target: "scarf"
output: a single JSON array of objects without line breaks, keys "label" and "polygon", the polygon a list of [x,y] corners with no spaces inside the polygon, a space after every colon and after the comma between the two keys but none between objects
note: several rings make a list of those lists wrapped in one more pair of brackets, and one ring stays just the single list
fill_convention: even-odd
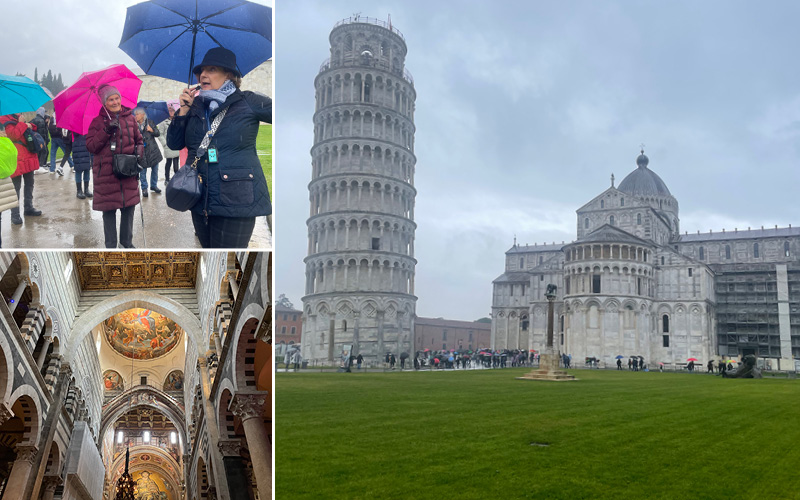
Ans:
[{"label": "scarf", "polygon": [[234,84],[230,80],[226,80],[220,88],[215,90],[201,90],[198,94],[207,108],[212,112],[224,103],[228,96],[232,95],[237,90]]}]

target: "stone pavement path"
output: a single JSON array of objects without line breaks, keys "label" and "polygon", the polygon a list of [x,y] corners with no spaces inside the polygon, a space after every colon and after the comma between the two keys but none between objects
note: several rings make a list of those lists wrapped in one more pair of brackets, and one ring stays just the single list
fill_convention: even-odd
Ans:
[{"label": "stone pavement path", "polygon": [[[0,231],[3,249],[104,249],[102,213],[92,210],[90,199],[81,200],[76,197],[76,186],[73,173],[65,163],[64,177],[39,170],[34,177],[34,206],[44,213],[39,217],[24,217],[23,225],[11,225],[10,209],[0,214]],[[165,195],[152,193],[135,209],[133,246],[142,249],[198,249],[200,245],[194,233],[190,212],[176,212],[166,206]],[[253,249],[272,250],[272,239],[266,217],[259,217],[249,247]],[[141,217],[142,207],[144,211],[144,233],[147,245],[144,241]],[[164,182],[163,178],[158,182],[163,194]]]}]

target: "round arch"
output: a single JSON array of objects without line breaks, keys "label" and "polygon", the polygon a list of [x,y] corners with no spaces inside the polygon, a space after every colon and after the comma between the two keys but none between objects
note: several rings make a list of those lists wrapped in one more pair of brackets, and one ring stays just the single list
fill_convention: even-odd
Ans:
[{"label": "round arch", "polygon": [[[174,492],[179,492],[181,483],[180,479],[183,469],[176,459],[158,447],[152,446],[143,446],[137,448],[131,452],[129,472],[133,475],[139,472],[156,469],[160,472],[165,480],[169,479]],[[124,470],[125,454],[120,454],[112,463],[110,467],[112,480],[110,483],[112,490],[114,486]],[[142,461],[141,458],[144,454],[153,457],[157,457],[161,460],[152,460]]]},{"label": "round arch", "polygon": [[65,359],[71,362],[85,337],[90,334],[93,328],[111,316],[132,308],[139,308],[150,309],[173,319],[186,333],[193,340],[198,352],[200,347],[203,343],[200,338],[203,334],[199,319],[185,306],[174,300],[154,292],[147,292],[136,290],[117,295],[104,300],[94,306],[78,317],[72,326],[69,338],[72,339],[69,350],[65,354]]},{"label": "round arch", "polygon": [[149,407],[163,413],[172,423],[178,431],[182,450],[186,450],[187,439],[185,427],[184,410],[168,395],[150,386],[137,386],[133,390],[122,393],[109,403],[104,411],[100,427],[100,436],[104,436],[117,419],[130,410],[139,407]]}]

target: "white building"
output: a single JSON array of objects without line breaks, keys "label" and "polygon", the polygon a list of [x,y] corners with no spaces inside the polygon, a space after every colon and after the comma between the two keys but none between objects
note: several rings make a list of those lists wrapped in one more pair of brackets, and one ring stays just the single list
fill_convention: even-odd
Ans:
[{"label": "white building", "polygon": [[617,187],[611,186],[577,211],[577,240],[565,245],[514,246],[506,252],[505,273],[493,282],[492,344],[497,349],[540,349],[544,345],[547,303],[543,295],[548,282],[558,285],[556,309],[556,347],[579,360],[595,356],[610,365],[617,356],[643,355],[648,363],[683,363],[692,356],[703,362],[721,355],[733,357],[750,353],[774,360],[773,368],[794,369],[793,358],[800,358],[800,228],[780,228],[688,235],[680,235],[678,203],[659,176],[648,168],[649,160],[642,150],[635,169]]},{"label": "white building", "polygon": [[312,178],[309,184],[310,214],[307,224],[309,241],[303,302],[303,357],[311,362],[330,363],[338,358],[344,346],[353,345],[353,354],[361,354],[370,361],[382,359],[386,352],[412,352],[415,310],[414,205],[416,190],[413,183],[416,160],[414,153],[414,105],[416,94],[411,76],[403,67],[407,50],[403,36],[396,28],[374,19],[357,17],[343,20],[330,33],[331,57],[323,63],[315,80],[316,102],[312,156]]}]

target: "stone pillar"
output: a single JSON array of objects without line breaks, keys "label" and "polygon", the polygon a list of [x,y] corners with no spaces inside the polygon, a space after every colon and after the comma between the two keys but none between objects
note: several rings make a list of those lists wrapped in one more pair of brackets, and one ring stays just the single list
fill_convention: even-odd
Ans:
[{"label": "stone pillar", "polygon": [[241,454],[241,443],[239,439],[234,439],[230,440],[219,440],[218,447],[223,458],[226,476],[230,490],[230,496],[231,500],[249,500],[250,481],[247,476]]},{"label": "stone pillar", "polygon": [[33,468],[33,463],[39,448],[35,446],[18,444],[15,449],[17,456],[7,481],[3,498],[5,500],[27,500],[25,490]]},{"label": "stone pillar", "polygon": [[66,392],[69,386],[69,381],[72,375],[71,367],[69,363],[64,363],[61,367],[57,384],[53,393],[53,402],[49,408],[41,426],[39,442],[43,443],[41,452],[37,454],[37,460],[33,473],[29,478],[24,491],[32,498],[39,498],[42,486],[48,459],[57,428],[58,418],[63,407]]},{"label": "stone pillar", "polygon": [[234,301],[237,297],[239,292],[239,286],[236,280],[236,271],[227,271],[227,278],[230,286],[233,293]]},{"label": "stone pillar", "polygon": [[43,367],[47,354],[47,352],[53,340],[51,336],[45,336],[43,345],[38,358],[36,362],[39,369],[41,371]]},{"label": "stone pillar", "polygon": [[215,346],[216,352],[218,356],[222,356],[222,347],[219,334],[215,331],[212,335],[212,339]]},{"label": "stone pillar", "polygon": [[19,274],[20,282],[17,287],[12,296],[12,301],[9,305],[9,311],[13,314],[25,289],[28,285],[28,278]]},{"label": "stone pillar", "polygon": [[232,399],[230,409],[235,416],[241,419],[244,428],[247,445],[251,458],[259,492],[259,498],[271,498],[272,459],[271,450],[266,427],[262,416],[264,405],[268,396],[268,392],[239,392]]},{"label": "stone pillar", "polygon": [[[220,441],[219,429],[216,410],[210,400],[210,395],[211,385],[207,359],[200,357],[197,362],[203,392],[202,399],[206,422],[206,431],[208,434],[209,442],[215,443]],[[219,500],[230,500],[226,478],[224,472],[224,468],[221,457],[218,450],[213,447],[209,447],[209,460],[213,463],[214,482],[219,489],[218,496]]]},{"label": "stone pillar", "polygon": [[779,263],[776,267],[778,310],[780,349],[781,357],[779,360],[779,369],[785,371],[795,371],[795,365],[792,353],[791,337],[790,314],[789,288],[788,283],[788,265]]},{"label": "stone pillar", "polygon": [[63,481],[61,477],[56,475],[45,475],[43,481],[43,487],[42,500],[54,500],[54,494],[56,489]]}]

